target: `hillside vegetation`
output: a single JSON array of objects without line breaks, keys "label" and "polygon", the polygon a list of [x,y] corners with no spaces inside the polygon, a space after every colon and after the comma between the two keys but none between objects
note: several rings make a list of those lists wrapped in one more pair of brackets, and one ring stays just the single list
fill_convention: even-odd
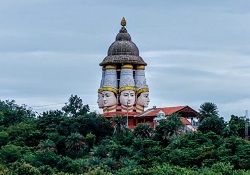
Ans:
[{"label": "hillside vegetation", "polygon": [[[246,175],[250,174],[250,145],[249,141],[243,139],[245,123],[249,125],[249,121],[243,118],[232,115],[230,121],[226,122],[219,115],[216,105],[212,103],[206,103],[202,104],[199,111],[201,124],[196,132],[180,133],[178,128],[182,127],[179,114],[174,114],[170,116],[165,120],[161,120],[154,131],[149,124],[140,124],[132,131],[125,127],[126,120],[121,116],[116,116],[110,121],[94,112],[90,112],[88,105],[84,105],[79,97],[73,95],[69,98],[69,102],[60,110],[51,110],[38,115],[33,111],[24,105],[20,106],[13,101],[0,101],[0,175],[74,175],[78,174],[87,175],[192,175],[200,174],[207,175]],[[112,121],[114,128],[110,125]]]}]

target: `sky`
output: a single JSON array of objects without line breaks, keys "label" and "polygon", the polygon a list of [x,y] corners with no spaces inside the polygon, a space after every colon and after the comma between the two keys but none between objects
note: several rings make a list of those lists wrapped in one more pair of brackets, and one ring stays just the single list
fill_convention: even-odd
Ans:
[{"label": "sky", "polygon": [[139,49],[140,55],[148,65],[146,69],[146,77],[150,92],[150,101],[149,108],[154,106],[158,107],[177,106],[187,105],[196,110],[205,102],[213,102],[218,106],[219,114],[227,120],[232,114],[240,116],[245,115],[245,111],[250,109],[250,0],[212,0],[208,1],[202,0],[181,0],[177,1],[163,0],[154,1],[140,0],[135,1],[131,0],[124,1],[118,0],[76,0],[72,1],[66,0],[1,0],[0,5],[0,100],[15,100],[18,105],[24,104],[38,112],[49,110],[61,109],[72,94],[80,97],[84,103],[89,105],[91,111],[102,112],[97,105],[97,91],[100,83],[102,71],[99,65],[107,54],[108,49],[121,28],[120,23],[123,16],[126,20],[128,32]]}]

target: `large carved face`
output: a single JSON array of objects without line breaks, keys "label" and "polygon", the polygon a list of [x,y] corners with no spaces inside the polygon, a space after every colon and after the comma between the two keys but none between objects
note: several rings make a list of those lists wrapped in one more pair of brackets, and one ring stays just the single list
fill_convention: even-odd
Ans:
[{"label": "large carved face", "polygon": [[98,101],[97,99],[98,106],[99,108],[103,108],[104,107],[102,94],[100,93],[98,93]]},{"label": "large carved face", "polygon": [[110,107],[116,105],[117,105],[117,99],[114,93],[110,91],[103,91],[102,94],[103,102],[103,106],[106,107]]},{"label": "large carved face", "polygon": [[143,92],[140,94],[139,95],[137,98],[137,100],[136,104],[144,107],[148,107],[149,101],[150,103],[149,96],[149,92]]},{"label": "large carved face", "polygon": [[131,90],[124,90],[126,91],[122,91],[120,95],[120,101],[121,105],[130,107],[134,105],[135,103],[135,92]]}]

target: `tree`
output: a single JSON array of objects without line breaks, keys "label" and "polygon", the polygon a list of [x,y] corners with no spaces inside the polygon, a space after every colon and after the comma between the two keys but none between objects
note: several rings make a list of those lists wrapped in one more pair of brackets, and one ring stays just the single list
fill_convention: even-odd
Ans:
[{"label": "tree", "polygon": [[99,139],[100,139],[107,136],[111,136],[113,132],[113,128],[111,125],[110,121],[105,117],[99,115],[94,112],[91,112],[84,115],[80,116],[76,118],[71,118],[75,120],[74,121],[70,127],[71,127],[71,132],[78,132],[85,136],[90,132],[96,136],[96,140],[98,143]]},{"label": "tree", "polygon": [[223,142],[223,137],[219,136],[212,132],[208,132],[207,134],[204,134],[198,131],[197,132],[193,132],[183,133],[179,135],[171,137],[170,143],[164,152],[163,161],[166,162],[183,167],[192,167],[194,166],[201,167],[202,165],[209,166],[218,161],[217,151],[218,147],[220,147]]},{"label": "tree", "polygon": [[50,150],[45,151],[41,151],[39,150],[29,154],[31,153],[26,153],[28,154],[24,155],[24,161],[29,164],[36,167],[46,166],[47,165],[51,167],[51,168],[55,168],[58,164],[59,160],[63,157],[60,155],[58,155],[54,152]]},{"label": "tree", "polygon": [[88,150],[92,149],[94,144],[96,140],[96,136],[90,132],[90,134],[89,132],[86,136],[86,139],[85,140],[88,147]]},{"label": "tree", "polygon": [[219,135],[222,135],[223,133],[223,131],[225,127],[226,126],[223,118],[221,117],[216,116],[212,116],[207,118],[206,118],[198,128],[198,130],[202,132],[203,133],[207,133],[211,131]]},{"label": "tree", "polygon": [[81,174],[83,173],[83,169],[87,162],[82,159],[72,159],[66,156],[62,157],[61,157],[57,164],[57,169],[63,172],[65,172],[75,174]]},{"label": "tree", "polygon": [[44,112],[40,115],[39,115],[36,121],[36,127],[43,132],[49,131],[47,132],[55,131],[57,126],[59,125],[61,121],[64,121],[66,117],[63,113],[62,111],[56,110],[52,110]]},{"label": "tree", "polygon": [[164,163],[160,166],[155,166],[149,169],[149,174],[160,175],[186,175],[190,174],[194,175],[198,175],[199,173],[194,171],[189,168],[183,168],[179,166],[172,166],[166,163]]},{"label": "tree", "polygon": [[65,144],[66,145],[66,149],[70,150],[74,152],[76,152],[82,149],[83,149],[84,145],[85,145],[84,138],[80,133],[74,133],[70,134],[67,138]]},{"label": "tree", "polygon": [[134,136],[138,138],[148,138],[152,136],[153,132],[153,130],[150,124],[146,123],[140,123],[134,128],[133,132]]},{"label": "tree", "polygon": [[42,136],[41,132],[37,129],[33,123],[24,123],[22,122],[15,125],[13,125],[7,128],[7,130],[6,130],[9,135],[9,138],[12,143],[15,143],[15,145],[19,145],[21,146],[25,145],[30,146],[37,146]]},{"label": "tree", "polygon": [[121,158],[122,157],[128,157],[132,155],[132,150],[131,148],[124,145],[118,144],[120,143],[116,144],[118,143],[113,143],[112,145],[108,145],[109,153],[111,157],[117,160]]},{"label": "tree", "polygon": [[220,162],[216,162],[218,163],[213,164],[211,168],[212,171],[216,173],[217,173],[226,174],[224,175],[232,174],[233,166],[229,163],[225,164],[227,163]]},{"label": "tree", "polygon": [[[249,119],[246,119],[242,117],[234,116],[236,115],[231,115],[231,118],[227,127],[228,128],[228,132],[227,135],[230,136],[239,136],[243,138],[245,137],[245,126],[246,124],[249,125]],[[250,127],[247,128],[250,129]]]},{"label": "tree", "polygon": [[13,125],[17,124],[21,122],[29,121],[35,119],[35,115],[33,111],[31,109],[27,109],[26,105],[24,105],[20,106],[16,104],[14,100],[8,101],[10,100],[2,101],[0,99],[0,125],[7,127]]},{"label": "tree", "polygon": [[89,106],[87,105],[83,105],[83,102],[81,98],[76,95],[71,95],[70,99],[69,97],[69,102],[65,104],[65,105],[62,109],[65,113],[67,115],[71,117],[78,117],[76,116],[87,114],[85,113],[89,112]]},{"label": "tree", "polygon": [[243,140],[243,139],[239,137],[232,136],[230,137],[225,139],[224,143],[219,147],[218,152],[219,157],[222,163],[223,162],[229,163],[234,166],[234,169],[248,169],[249,171],[250,161],[250,145],[249,141]]},{"label": "tree", "polygon": [[10,174],[10,170],[8,169],[6,165],[0,164],[0,175],[5,175]]},{"label": "tree", "polygon": [[134,139],[132,145],[133,151],[131,154],[133,155],[133,159],[135,159],[138,163],[140,165],[146,167],[150,167],[154,164],[163,160],[160,158],[164,151],[164,150],[160,144],[160,142],[159,141],[155,141],[149,138],[146,139]]},{"label": "tree", "polygon": [[126,133],[126,118],[122,116],[115,116],[117,117],[113,117],[111,120],[114,124],[114,130],[113,134],[115,135],[119,135],[118,136]]},{"label": "tree", "polygon": [[42,141],[40,142],[38,146],[39,150],[44,151],[48,151],[48,150],[56,152],[56,145],[52,140],[46,139],[48,140]]},{"label": "tree", "polygon": [[202,122],[205,118],[214,116],[218,116],[218,109],[216,105],[217,104],[215,104],[211,102],[206,102],[200,105],[200,106],[198,118],[199,118],[200,122]]},{"label": "tree", "polygon": [[0,133],[0,147],[1,147],[7,144],[9,140],[9,134],[7,132],[3,131],[1,132]]},{"label": "tree", "polygon": [[2,147],[1,146],[0,153],[0,162],[7,163],[15,162],[15,161],[19,160],[22,156],[23,147],[18,146],[10,144],[8,144],[6,145]]},{"label": "tree", "polygon": [[162,140],[169,140],[171,136],[172,136],[178,133],[180,128],[183,126],[183,125],[180,119],[181,116],[179,114],[173,113],[175,114],[171,114],[167,119],[163,119],[159,121],[159,125],[157,125],[156,130],[156,137],[160,136]]},{"label": "tree", "polygon": [[13,168],[13,172],[14,172],[19,175],[42,175],[39,170],[35,167],[29,164],[25,163],[16,162],[12,164]]}]

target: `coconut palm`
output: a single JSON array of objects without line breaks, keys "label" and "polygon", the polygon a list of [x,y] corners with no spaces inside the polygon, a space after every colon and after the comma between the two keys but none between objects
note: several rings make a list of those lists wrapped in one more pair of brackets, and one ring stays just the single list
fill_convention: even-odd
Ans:
[{"label": "coconut palm", "polygon": [[205,118],[209,117],[216,116],[220,115],[218,113],[218,107],[216,106],[217,105],[211,102],[206,102],[202,104],[201,103],[199,111],[200,115],[199,113],[198,117],[201,123]]},{"label": "coconut palm", "polygon": [[153,130],[150,124],[146,123],[139,123],[134,129],[133,133],[135,137],[140,138],[147,138],[151,137],[151,136],[153,132]]},{"label": "coconut palm", "polygon": [[171,137],[180,133],[180,128],[183,127],[183,124],[180,119],[181,116],[179,114],[175,113],[174,113],[169,116],[168,117],[167,119],[163,119],[159,121],[159,125],[157,125],[156,130],[156,135],[160,135],[161,136],[163,140],[169,140]]},{"label": "coconut palm", "polygon": [[66,147],[66,149],[73,151],[78,151],[82,149],[83,149],[84,145],[85,145],[84,138],[80,133],[74,133],[70,134],[67,138],[65,143]]},{"label": "coconut palm", "polygon": [[48,139],[47,140],[41,141],[38,146],[39,150],[42,151],[51,151],[56,152],[57,150],[56,149],[56,145],[52,140]]},{"label": "coconut palm", "polygon": [[116,135],[120,135],[126,133],[127,129],[126,131],[126,118],[122,116],[115,116],[117,117],[113,117],[111,120],[114,124],[114,130],[113,134]]}]

